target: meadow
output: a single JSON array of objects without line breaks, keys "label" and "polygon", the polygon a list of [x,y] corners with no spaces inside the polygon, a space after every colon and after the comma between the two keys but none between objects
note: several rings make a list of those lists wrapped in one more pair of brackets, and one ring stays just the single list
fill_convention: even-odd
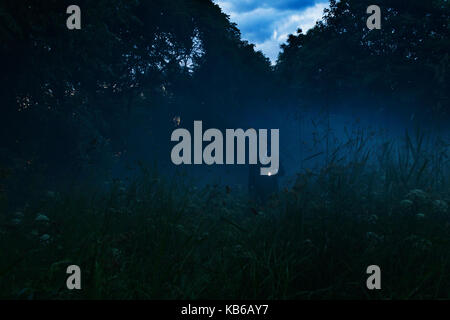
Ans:
[{"label": "meadow", "polygon": [[[71,192],[43,191],[39,199],[14,210],[3,209],[0,219],[0,298],[5,299],[450,299],[450,183],[448,149],[445,139],[430,136],[418,130],[404,135],[400,141],[382,141],[377,145],[368,142],[374,137],[363,130],[350,135],[348,140],[331,144],[325,159],[299,172],[291,184],[263,203],[254,203],[248,196],[246,190],[218,184],[198,187],[180,170],[175,177],[169,178],[153,167],[142,164],[134,176],[126,180],[113,180],[107,192],[88,186],[74,188]],[[69,291],[66,287],[66,267],[72,264],[79,265],[82,271],[82,290]],[[382,274],[382,289],[370,291],[366,287],[366,267],[374,264],[380,266]]]}]

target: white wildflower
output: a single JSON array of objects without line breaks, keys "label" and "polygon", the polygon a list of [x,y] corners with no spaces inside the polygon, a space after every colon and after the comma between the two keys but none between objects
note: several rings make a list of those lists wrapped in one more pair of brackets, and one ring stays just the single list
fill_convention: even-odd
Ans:
[{"label": "white wildflower", "polygon": [[411,190],[406,196],[407,199],[412,201],[418,204],[422,204],[428,200],[429,198],[428,194],[422,190],[418,189],[413,189],[415,190]]},{"label": "white wildflower", "polygon": [[39,238],[40,240],[40,241],[44,242],[48,242],[50,239],[51,238],[50,235],[46,234],[44,234]]},{"label": "white wildflower", "polygon": [[441,200],[434,200],[432,203],[433,209],[435,212],[440,213],[447,213],[448,209],[448,205],[445,201]]},{"label": "white wildflower", "polygon": [[49,222],[50,220],[46,215],[42,214],[38,214],[36,217],[35,221],[38,222]]},{"label": "white wildflower", "polygon": [[425,214],[421,213],[419,213],[416,215],[417,219],[424,219],[425,218]]}]

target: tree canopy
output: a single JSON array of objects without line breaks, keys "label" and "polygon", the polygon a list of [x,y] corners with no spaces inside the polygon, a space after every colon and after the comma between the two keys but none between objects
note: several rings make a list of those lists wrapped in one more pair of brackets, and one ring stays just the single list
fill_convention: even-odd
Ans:
[{"label": "tree canopy", "polygon": [[300,30],[294,35],[290,35],[279,56],[277,67],[278,75],[291,94],[300,98],[310,97],[320,101],[326,98],[336,103],[350,101],[365,107],[382,107],[382,104],[405,111],[413,106],[421,109],[416,111],[442,116],[449,113],[449,63],[448,50],[450,46],[449,39],[450,4],[446,0],[420,1],[384,0],[376,2],[382,9],[382,18],[381,29],[369,30],[366,25],[366,8],[373,3],[369,1],[351,0],[331,1],[329,9],[325,10],[323,20],[305,34]]}]

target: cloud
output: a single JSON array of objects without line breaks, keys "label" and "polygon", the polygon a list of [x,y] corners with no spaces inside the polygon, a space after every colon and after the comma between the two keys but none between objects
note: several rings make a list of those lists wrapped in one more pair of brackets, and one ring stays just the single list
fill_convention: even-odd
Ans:
[{"label": "cloud", "polygon": [[329,6],[327,0],[281,0],[277,1],[259,0],[217,0],[216,2],[226,14],[230,15],[231,21],[236,22],[242,34],[242,38],[250,42],[255,44],[257,50],[261,50],[274,64],[278,56],[280,50],[279,45],[286,41],[289,34],[295,33],[299,27],[305,32],[314,26],[317,20],[321,19],[324,9]]},{"label": "cloud", "polygon": [[222,6],[220,3],[224,3],[234,12],[247,12],[252,11],[258,8],[273,8],[277,10],[298,10],[315,5],[317,1],[313,0],[219,0],[215,2]]}]

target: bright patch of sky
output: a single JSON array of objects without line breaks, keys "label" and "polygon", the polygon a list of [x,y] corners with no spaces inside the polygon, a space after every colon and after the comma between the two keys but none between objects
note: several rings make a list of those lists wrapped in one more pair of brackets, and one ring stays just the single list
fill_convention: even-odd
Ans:
[{"label": "bright patch of sky", "polygon": [[329,6],[328,0],[230,0],[214,0],[230,18],[231,21],[236,23],[242,34],[243,39],[255,44],[257,50],[261,50],[270,59],[273,64],[276,62],[280,49],[280,45],[286,41],[289,34],[295,34],[299,27],[305,32],[314,26],[316,22],[322,18],[323,10]]}]

